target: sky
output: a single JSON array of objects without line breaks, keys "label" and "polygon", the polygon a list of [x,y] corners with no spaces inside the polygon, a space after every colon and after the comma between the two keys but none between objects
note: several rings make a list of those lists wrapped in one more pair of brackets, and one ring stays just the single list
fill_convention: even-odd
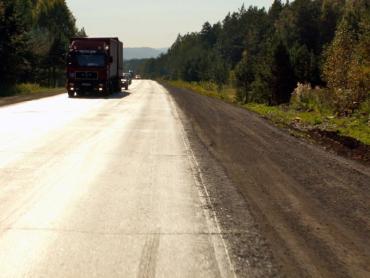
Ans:
[{"label": "sky", "polygon": [[170,47],[175,40],[178,34],[184,34],[195,31],[200,31],[203,24],[207,21],[214,23],[220,21],[230,12],[237,11],[244,3],[246,7],[251,5],[267,8],[271,6],[273,0],[250,0],[246,1],[236,0],[84,0],[65,0],[77,20],[77,25],[79,28],[84,27],[89,36],[108,36],[119,37],[126,47],[141,47],[164,48]]}]

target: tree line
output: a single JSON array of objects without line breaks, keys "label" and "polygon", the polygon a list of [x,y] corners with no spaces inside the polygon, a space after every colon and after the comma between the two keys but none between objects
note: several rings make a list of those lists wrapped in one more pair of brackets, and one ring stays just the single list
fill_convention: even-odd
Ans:
[{"label": "tree line", "polygon": [[251,6],[247,10],[244,6],[238,11],[227,15],[222,21],[215,24],[205,23],[200,31],[179,36],[167,53],[156,59],[150,59],[143,64],[141,70],[147,77],[196,82],[207,81],[215,83],[221,88],[229,83],[237,88],[237,101],[244,103],[253,102],[275,105],[289,102],[298,83],[307,84],[313,89],[318,86],[328,88],[338,95],[348,94],[353,103],[360,103],[369,96],[370,80],[370,3],[366,0],[298,0],[284,3],[279,0],[275,0],[268,10]]},{"label": "tree line", "polygon": [[75,19],[64,0],[0,0],[0,85],[3,89],[10,88],[17,83],[29,82],[36,83],[47,86],[55,86],[64,84],[64,78],[65,56],[68,49],[69,39],[74,36],[86,36],[84,29],[78,30],[76,26]]}]

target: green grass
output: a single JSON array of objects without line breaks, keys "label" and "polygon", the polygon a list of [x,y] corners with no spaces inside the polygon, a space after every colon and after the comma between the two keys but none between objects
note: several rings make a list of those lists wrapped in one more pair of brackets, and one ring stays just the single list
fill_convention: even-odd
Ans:
[{"label": "green grass", "polygon": [[308,112],[299,111],[287,105],[283,106],[270,106],[263,104],[250,103],[242,105],[235,102],[235,96],[236,90],[231,87],[224,87],[220,92],[215,84],[202,82],[200,83],[192,83],[181,81],[165,81],[166,83],[175,87],[188,89],[206,96],[217,98],[227,102],[236,104],[250,111],[252,111],[268,119],[277,125],[291,127],[293,125],[303,131],[316,128],[331,131],[337,131],[342,135],[354,138],[365,144],[370,145],[370,100],[364,103],[358,112],[346,117],[339,117],[327,110],[322,112],[315,110]]},{"label": "green grass", "polygon": [[243,105],[243,107],[267,118],[277,124],[282,124],[287,126],[291,126],[294,124],[302,129],[311,129],[316,128],[331,131],[338,131],[341,135],[354,138],[365,144],[370,145],[370,116],[359,112],[347,117],[338,117],[328,114],[324,114],[317,112],[304,112],[296,111],[288,107],[280,106],[269,106],[262,104],[254,104],[252,103]]},{"label": "green grass", "polygon": [[17,93],[22,95],[35,94],[43,94],[56,93],[60,92],[65,91],[65,88],[61,87],[54,88],[44,87],[41,86],[37,84],[25,83],[26,84],[22,84],[16,85],[16,88],[19,93]]},{"label": "green grass", "polygon": [[65,89],[61,87],[55,88],[43,87],[37,84],[28,83],[24,83],[22,84],[18,84],[11,88],[6,89],[2,89],[0,92],[0,97],[5,97],[21,95],[23,96],[28,95],[39,94],[37,95],[48,94],[54,94],[63,92]]},{"label": "green grass", "polygon": [[176,81],[161,81],[166,83],[175,87],[187,89],[198,93],[203,95],[220,99],[228,102],[231,103],[235,102],[235,98],[236,90],[233,88],[229,86],[225,86],[220,90],[214,83],[210,82],[187,82],[178,80]]}]

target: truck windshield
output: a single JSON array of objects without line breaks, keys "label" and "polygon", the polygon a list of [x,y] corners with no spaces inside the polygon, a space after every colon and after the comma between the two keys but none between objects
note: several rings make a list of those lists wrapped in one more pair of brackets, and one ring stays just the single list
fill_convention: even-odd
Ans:
[{"label": "truck windshield", "polygon": [[106,62],[105,55],[103,54],[76,54],[75,57],[74,62],[75,62],[77,66],[84,67],[104,67]]}]

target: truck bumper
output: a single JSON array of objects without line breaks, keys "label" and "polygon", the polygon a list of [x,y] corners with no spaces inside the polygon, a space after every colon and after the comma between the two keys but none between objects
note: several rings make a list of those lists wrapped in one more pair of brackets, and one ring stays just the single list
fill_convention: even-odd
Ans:
[{"label": "truck bumper", "polygon": [[106,82],[99,81],[93,80],[95,81],[77,81],[69,82],[67,88],[68,92],[74,92],[78,94],[98,93],[103,94],[107,92],[108,91],[107,89]]}]

